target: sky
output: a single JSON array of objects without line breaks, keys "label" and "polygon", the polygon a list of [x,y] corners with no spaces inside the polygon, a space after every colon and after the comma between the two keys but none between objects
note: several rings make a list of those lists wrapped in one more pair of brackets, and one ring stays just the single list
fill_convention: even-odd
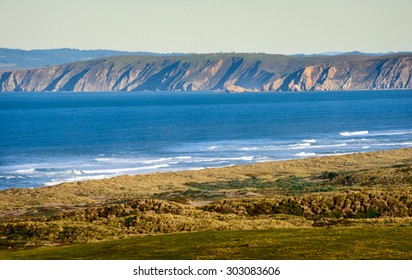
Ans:
[{"label": "sky", "polygon": [[259,52],[282,54],[308,54],[335,51],[389,52],[412,51],[412,0],[245,0],[0,0],[0,47],[26,49],[74,48],[83,49],[107,49],[131,51],[144,51],[164,53]]}]

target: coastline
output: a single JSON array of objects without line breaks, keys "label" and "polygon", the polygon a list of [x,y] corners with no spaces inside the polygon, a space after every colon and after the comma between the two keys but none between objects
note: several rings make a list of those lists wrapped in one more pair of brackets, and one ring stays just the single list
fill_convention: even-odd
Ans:
[{"label": "coastline", "polygon": [[[117,94],[128,94],[133,93],[137,94],[141,93],[166,94],[217,94],[230,95],[235,94],[239,95],[244,94],[316,94],[341,93],[362,92],[366,92],[371,91],[375,93],[379,92],[400,91],[412,91],[412,87],[410,88],[377,88],[369,89],[365,88],[345,89],[316,90],[294,91],[284,91],[280,90],[272,91],[263,90],[249,89],[245,91],[229,91],[225,89],[203,90],[144,90],[122,91],[117,91],[111,90],[105,91],[101,90],[97,91],[85,91],[86,93],[91,94],[97,93],[110,94],[110,93]],[[50,94],[55,95],[57,94],[84,93],[84,91],[49,91],[43,90],[45,91],[0,91],[0,95],[11,95],[34,94]]]},{"label": "coastline", "polygon": [[143,199],[158,194],[169,192],[183,192],[188,190],[192,184],[199,184],[211,182],[224,182],[236,180],[244,180],[255,179],[263,181],[274,181],[292,176],[301,177],[306,177],[325,172],[347,172],[385,167],[403,163],[412,159],[412,148],[404,148],[402,149],[357,153],[343,155],[315,157],[300,159],[267,162],[206,169],[171,172],[158,172],[134,175],[123,175],[105,179],[91,180],[62,183],[57,185],[34,188],[17,188],[0,191],[0,219],[22,215],[34,209],[45,207],[51,207],[57,209],[65,209],[94,206],[99,206],[117,202],[135,199]]}]

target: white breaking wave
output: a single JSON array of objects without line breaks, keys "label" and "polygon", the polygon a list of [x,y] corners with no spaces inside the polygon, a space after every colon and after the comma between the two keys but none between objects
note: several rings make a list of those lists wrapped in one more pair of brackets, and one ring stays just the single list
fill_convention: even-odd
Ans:
[{"label": "white breaking wave", "polygon": [[83,174],[119,174],[124,173],[137,171],[144,170],[150,170],[164,168],[171,166],[168,164],[157,164],[159,165],[144,166],[140,167],[126,168],[103,169],[85,170],[82,171]]},{"label": "white breaking wave", "polygon": [[136,160],[136,162],[146,164],[150,164],[162,162],[168,161],[172,161],[174,159],[171,157],[166,158],[153,159],[145,160]]},{"label": "white breaking wave", "polygon": [[412,134],[412,131],[395,131],[393,132],[374,132],[369,135],[372,136],[386,136],[403,135],[408,135]]},{"label": "white breaking wave", "polygon": [[346,152],[342,153],[330,153],[319,155],[320,156],[334,156],[345,155],[352,154],[355,152]]},{"label": "white breaking wave", "polygon": [[234,161],[239,161],[237,160],[244,161],[250,161],[254,159],[256,157],[252,156],[241,156],[243,157],[223,158],[218,158],[214,160]]},{"label": "white breaking wave", "polygon": [[104,162],[120,164],[149,164],[165,162],[173,163],[172,161],[190,160],[193,157],[189,156],[176,156],[178,157],[157,158],[153,159],[141,158],[121,158],[117,157],[109,158],[108,157],[102,158],[95,158],[94,161],[100,162]]},{"label": "white breaking wave", "polygon": [[109,178],[115,176],[125,174],[131,174],[139,171],[146,170],[153,170],[161,168],[165,168],[169,166],[168,164],[157,164],[159,165],[144,166],[142,167],[128,168],[101,169],[76,171],[76,173],[70,171],[65,173],[68,175],[72,174],[77,176],[54,179],[43,184],[45,186],[51,186],[60,184],[66,182],[73,182],[89,180],[93,180]]},{"label": "white breaking wave", "polygon": [[260,147],[243,147],[236,150],[241,151],[264,151],[262,152],[271,151],[279,151],[291,149],[291,148],[279,146],[262,146]]},{"label": "white breaking wave", "polygon": [[347,132],[340,132],[339,134],[343,136],[352,136],[365,135],[369,134],[369,131],[365,130],[361,131]]},{"label": "white breaking wave", "polygon": [[220,148],[220,146],[214,145],[215,146],[210,146],[205,149],[207,150],[216,150]]},{"label": "white breaking wave", "polygon": [[173,158],[176,158],[174,159],[188,160],[192,158],[191,156],[178,156]]},{"label": "white breaking wave", "polygon": [[295,144],[289,145],[289,148],[287,149],[304,149],[310,147],[311,147],[311,143],[298,143],[300,144]]},{"label": "white breaking wave", "polygon": [[315,153],[311,153],[301,152],[293,155],[296,155],[294,156],[305,157],[310,156],[314,156],[317,154]]},{"label": "white breaking wave", "polygon": [[131,164],[136,163],[149,164],[157,162],[161,162],[173,159],[171,157],[167,158],[152,159],[148,159],[128,158],[120,158],[116,157],[110,158],[106,157],[104,158],[95,158],[94,161],[101,162],[105,162],[123,164]]},{"label": "white breaking wave", "polygon": [[14,171],[15,174],[33,174],[35,172],[35,168],[31,168],[29,169],[22,169]]},{"label": "white breaking wave", "polygon": [[327,148],[340,147],[344,147],[348,145],[345,143],[341,143],[343,144],[338,144],[324,145],[320,145],[312,146],[309,148]]},{"label": "white breaking wave", "polygon": [[80,175],[84,173],[83,171],[77,170],[70,170],[66,172],[66,174],[73,175],[73,174],[76,175]]},{"label": "white breaking wave", "polygon": [[338,140],[335,142],[340,143],[351,143],[368,142],[373,142],[377,140],[373,139],[370,139],[362,138],[360,139],[352,139]]},{"label": "white breaking wave", "polygon": [[101,162],[105,162],[122,163],[133,163],[136,161],[134,160],[133,160],[125,158],[110,158],[104,157],[106,158],[95,158],[94,161]]},{"label": "white breaking wave", "polygon": [[206,168],[204,167],[195,167],[187,169],[188,170],[202,170]]},{"label": "white breaking wave", "polygon": [[254,151],[260,149],[257,147],[243,147],[238,150],[242,151]]},{"label": "white breaking wave", "polygon": [[253,156],[244,156],[240,157],[230,157],[212,158],[200,158],[192,160],[191,162],[197,163],[204,162],[215,162],[234,161],[250,161],[254,160],[255,157]]},{"label": "white breaking wave", "polygon": [[412,142],[401,142],[397,143],[379,143],[373,146],[412,146]]},{"label": "white breaking wave", "polygon": [[315,143],[318,141],[314,139],[310,139],[308,140],[302,140],[302,142],[309,143]]},{"label": "white breaking wave", "polygon": [[97,180],[101,179],[110,178],[110,176],[101,175],[98,175],[94,176],[81,176],[77,177],[67,178],[63,180],[52,180],[43,184],[45,186],[51,186],[56,185],[67,182],[75,182],[89,180]]},{"label": "white breaking wave", "polygon": [[42,185],[47,186],[52,186],[60,184],[65,182],[69,182],[67,181],[55,181],[53,180],[49,182],[46,182]]}]

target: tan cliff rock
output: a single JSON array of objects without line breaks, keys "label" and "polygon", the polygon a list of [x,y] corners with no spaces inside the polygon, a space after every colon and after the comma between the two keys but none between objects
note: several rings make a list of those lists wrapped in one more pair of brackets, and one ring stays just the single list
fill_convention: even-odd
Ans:
[{"label": "tan cliff rock", "polygon": [[412,88],[412,54],[376,56],[348,55],[325,57],[310,57],[258,54],[194,54],[190,55],[159,57],[131,56],[106,58],[28,70],[22,70],[0,73],[0,91],[5,92],[21,91],[25,92],[58,91],[126,91],[191,91],[216,90],[232,92],[261,91],[312,91],[335,90],[376,89],[397,89]]},{"label": "tan cliff rock", "polygon": [[318,65],[306,67],[294,73],[285,76],[273,82],[264,85],[263,88],[269,91],[308,91],[366,89],[391,89],[412,88],[412,56],[406,56],[404,57],[399,57],[383,59],[375,59],[366,61],[344,62],[343,63]]}]

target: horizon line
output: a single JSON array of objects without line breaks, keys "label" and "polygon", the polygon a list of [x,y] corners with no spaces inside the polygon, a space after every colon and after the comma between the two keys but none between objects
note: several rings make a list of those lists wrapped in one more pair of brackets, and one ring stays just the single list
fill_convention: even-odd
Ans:
[{"label": "horizon line", "polygon": [[371,54],[375,55],[398,54],[403,54],[412,53],[412,50],[408,51],[407,50],[399,51],[393,51],[371,52],[361,51],[357,50],[347,51],[326,51],[310,53],[303,52],[286,54],[287,53],[275,53],[260,51],[249,52],[245,51],[229,51],[207,52],[182,52],[178,51],[166,52],[160,52],[140,50],[134,51],[129,50],[111,49],[98,49],[100,48],[92,49],[84,49],[72,47],[46,48],[36,48],[32,49],[16,48],[0,47],[0,49],[11,50],[17,50],[30,52],[33,51],[42,51],[63,50],[86,51],[109,51],[131,53],[144,53],[148,54],[169,55],[185,55],[208,54],[260,54],[275,55],[298,56],[304,56],[327,55],[332,56],[336,55],[353,54]]}]

